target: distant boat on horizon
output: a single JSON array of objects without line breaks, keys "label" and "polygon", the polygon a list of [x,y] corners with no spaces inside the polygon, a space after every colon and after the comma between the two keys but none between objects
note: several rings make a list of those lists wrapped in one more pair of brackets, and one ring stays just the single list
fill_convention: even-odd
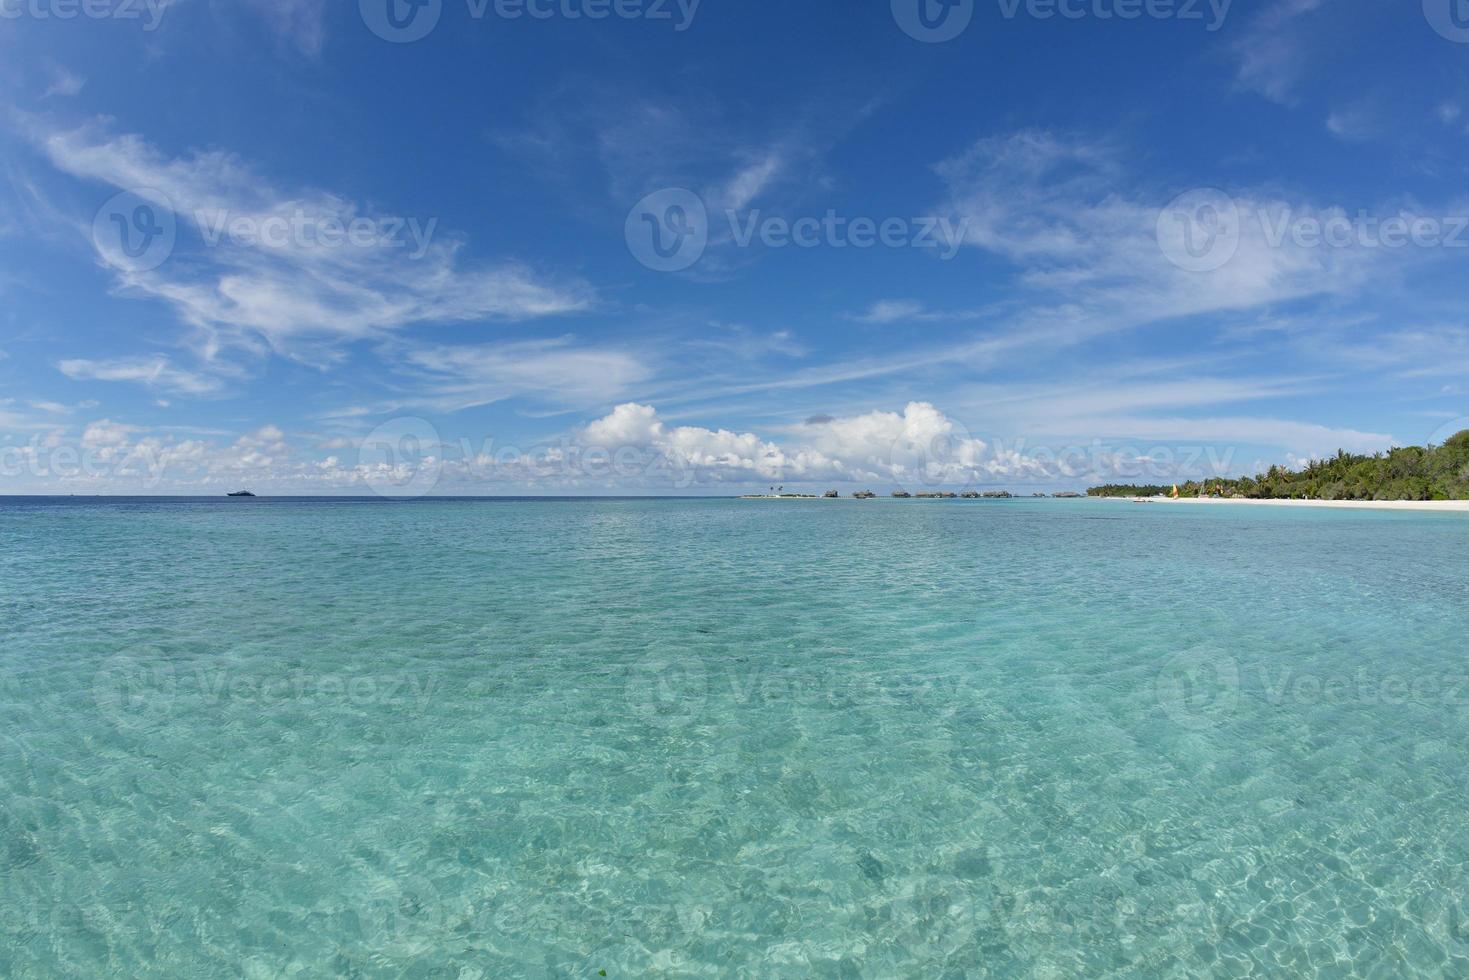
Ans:
[{"label": "distant boat on horizon", "polygon": [[234,492],[227,494],[228,497],[235,498],[252,498],[256,496],[253,492],[246,490],[242,490],[240,491]]}]

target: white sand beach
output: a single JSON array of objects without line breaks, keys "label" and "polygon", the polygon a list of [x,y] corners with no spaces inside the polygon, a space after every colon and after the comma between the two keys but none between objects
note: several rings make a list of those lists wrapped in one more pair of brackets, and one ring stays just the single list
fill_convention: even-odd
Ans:
[{"label": "white sand beach", "polygon": [[1332,501],[1316,500],[1258,499],[1212,498],[1181,498],[1176,500],[1165,497],[1132,497],[1128,498],[1110,498],[1139,503],[1158,503],[1172,506],[1233,505],[1309,508],[1358,509],[1443,512],[1448,513],[1469,513],[1469,500],[1439,501]]}]

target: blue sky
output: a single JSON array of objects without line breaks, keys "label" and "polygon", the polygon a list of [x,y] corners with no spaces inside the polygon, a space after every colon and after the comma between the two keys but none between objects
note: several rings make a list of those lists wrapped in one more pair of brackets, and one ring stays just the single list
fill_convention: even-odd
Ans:
[{"label": "blue sky", "polygon": [[1469,11],[1444,3],[958,0],[787,3],[655,0],[351,0],[0,0],[0,492],[520,493],[727,492],[754,486],[1079,488],[1106,478],[1159,480],[1430,441],[1469,425]]}]

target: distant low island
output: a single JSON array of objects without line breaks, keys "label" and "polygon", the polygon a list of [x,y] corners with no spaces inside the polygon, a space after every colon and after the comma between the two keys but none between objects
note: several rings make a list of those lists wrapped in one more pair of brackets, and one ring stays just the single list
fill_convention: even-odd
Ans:
[{"label": "distant low island", "polygon": [[[1218,497],[1242,499],[1347,501],[1438,501],[1469,500],[1469,429],[1446,440],[1441,446],[1395,448],[1383,454],[1355,455],[1340,451],[1334,458],[1312,461],[1299,471],[1273,466],[1266,474],[1236,479],[1213,478],[1177,484],[1180,498]],[[1173,486],[1112,484],[1090,488],[1089,497],[1148,497],[1173,495]]]}]

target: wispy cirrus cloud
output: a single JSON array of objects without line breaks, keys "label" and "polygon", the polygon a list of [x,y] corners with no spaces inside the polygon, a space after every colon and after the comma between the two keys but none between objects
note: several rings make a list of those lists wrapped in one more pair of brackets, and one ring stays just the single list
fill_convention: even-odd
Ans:
[{"label": "wispy cirrus cloud", "polygon": [[736,229],[728,214],[788,214],[810,204],[811,197],[829,191],[834,181],[827,169],[827,154],[852,131],[873,115],[884,100],[844,94],[797,100],[776,112],[751,118],[700,92],[681,89],[651,100],[646,93],[599,83],[566,86],[543,95],[535,104],[533,116],[522,128],[501,130],[495,137],[500,148],[530,164],[534,175],[557,183],[560,198],[604,221],[609,209],[617,222],[648,193],[677,188],[690,190],[702,201],[710,217],[708,246],[698,265],[686,274],[702,281],[721,281],[755,261],[750,249],[735,251]]},{"label": "wispy cirrus cloud", "polygon": [[914,296],[878,300],[844,318],[871,326],[946,324],[953,329],[924,333],[918,343],[897,343],[891,330],[873,338],[883,351],[848,350],[841,358],[757,378],[741,378],[673,396],[679,403],[760,392],[789,391],[922,376],[928,390],[943,392],[962,381],[1014,369],[1023,357],[1028,370],[1065,350],[1165,322],[1190,320],[1226,339],[1241,313],[1256,317],[1304,303],[1338,305],[1331,322],[1342,322],[1342,310],[1370,286],[1380,293],[1412,268],[1436,261],[1442,250],[1374,248],[1354,242],[1340,248],[1298,242],[1289,231],[1297,220],[1320,223],[1342,219],[1361,209],[1319,204],[1253,188],[1238,189],[1225,203],[1237,213],[1237,244],[1218,268],[1194,272],[1170,258],[1169,207],[1180,189],[1134,178],[1128,153],[1115,143],[1035,130],[984,138],[934,168],[949,192],[933,212],[954,214],[968,225],[964,245],[1011,263],[1010,275],[982,308],[943,308]]},{"label": "wispy cirrus cloud", "polygon": [[1363,142],[1379,136],[1383,131],[1383,122],[1378,108],[1372,102],[1357,102],[1331,111],[1327,116],[1326,128],[1332,135],[1346,142]]},{"label": "wispy cirrus cloud", "polygon": [[[1099,416],[1093,421],[1097,431],[1108,432],[1112,438],[1146,441],[1181,441],[1233,445],[1255,445],[1285,448],[1289,456],[1300,459],[1324,458],[1340,450],[1361,453],[1382,451],[1392,447],[1396,440],[1392,435],[1279,418],[1246,416],[1169,417]],[[1234,472],[1243,473],[1244,468],[1236,466]]]},{"label": "wispy cirrus cloud", "polygon": [[580,407],[606,403],[625,396],[632,387],[648,380],[654,372],[649,357],[613,348],[597,348],[577,344],[570,338],[550,338],[498,344],[424,346],[405,351],[405,362],[427,382],[406,404],[452,412],[518,397]]},{"label": "wispy cirrus cloud", "polygon": [[1310,16],[1326,6],[1328,0],[1276,0],[1258,14],[1232,49],[1238,63],[1236,81],[1240,87],[1283,105],[1294,102],[1296,86],[1307,71],[1309,55],[1307,49]]},{"label": "wispy cirrus cloud", "polygon": [[1370,336],[1336,344],[1334,348],[1335,355],[1374,371],[1389,371],[1400,378],[1427,378],[1457,376],[1469,376],[1469,328],[1453,325],[1438,325],[1383,331]]},{"label": "wispy cirrus cloud", "polygon": [[86,79],[61,65],[52,65],[50,69],[51,81],[41,97],[47,99],[55,97],[69,98],[79,95],[86,85]]},{"label": "wispy cirrus cloud", "polygon": [[745,209],[777,187],[792,188],[815,182],[825,151],[867,112],[866,108],[795,107],[779,119],[738,120],[716,102],[692,92],[671,93],[655,101],[635,92],[577,85],[546,93],[536,102],[534,115],[525,127],[498,132],[495,140],[503,149],[533,164],[535,174],[565,184],[584,184],[588,165],[601,174],[603,188],[614,204],[627,208],[650,190],[679,185],[698,192],[712,210]]},{"label": "wispy cirrus cloud", "polygon": [[732,178],[721,188],[717,196],[716,205],[729,210],[743,210],[753,202],[779,174],[785,163],[785,153],[779,149],[772,149],[734,174]]},{"label": "wispy cirrus cloud", "polygon": [[739,324],[728,324],[712,321],[707,324],[708,332],[702,336],[691,339],[685,345],[689,350],[700,353],[712,353],[723,359],[733,359],[744,364],[771,356],[783,358],[804,358],[810,351],[788,330],[758,331]]},{"label": "wispy cirrus cloud", "polygon": [[325,17],[327,6],[326,0],[243,0],[244,6],[259,15],[279,38],[293,45],[303,54],[314,57],[320,54],[326,38]]},{"label": "wispy cirrus cloud", "polygon": [[[327,191],[279,189],[238,156],[216,150],[169,157],[136,135],[112,135],[97,123],[78,129],[37,133],[35,139],[55,166],[71,175],[134,193],[177,216],[181,240],[173,257],[154,270],[137,271],[99,245],[98,257],[113,269],[124,294],[163,301],[195,331],[190,344],[206,364],[231,347],[313,360],[336,357],[335,345],[387,335],[412,324],[512,321],[582,312],[596,299],[590,286],[578,280],[555,282],[516,262],[470,265],[460,260],[464,239],[437,231],[437,219],[382,215]],[[337,232],[362,227],[362,237]],[[236,232],[241,226],[255,231],[245,237]]]},{"label": "wispy cirrus cloud", "polygon": [[57,366],[61,373],[72,380],[117,382],[138,384],[164,392],[193,396],[208,395],[219,391],[224,382],[220,378],[175,367],[166,356],[152,357],[129,357],[109,359],[68,359],[60,361]]},{"label": "wispy cirrus cloud", "polygon": [[1277,399],[1317,390],[1319,380],[1299,377],[1224,377],[1186,372],[1186,365],[1167,361],[1156,365],[1141,364],[1129,369],[1100,370],[1091,382],[1048,382],[978,386],[961,403],[967,413],[1000,422],[1008,429],[1016,428],[1053,435],[1076,436],[1089,430],[1089,420],[1099,415],[1142,415],[1149,412],[1210,408]]},{"label": "wispy cirrus cloud", "polygon": [[[9,442],[13,437],[13,433],[43,431],[57,428],[58,421],[54,414],[44,408],[33,404],[28,407],[35,411],[30,412],[19,410],[15,398],[0,398],[0,442]],[[41,414],[33,414],[38,410]]]},{"label": "wispy cirrus cloud", "polygon": [[1239,211],[1239,242],[1230,259],[1212,272],[1192,272],[1169,260],[1160,240],[1160,220],[1173,194],[1154,186],[1131,186],[1122,153],[1111,145],[1038,131],[982,139],[966,152],[936,167],[951,189],[946,206],[968,220],[967,244],[1012,260],[1019,271],[1018,284],[1087,312],[1084,320],[1134,326],[1163,319],[1249,309],[1293,299],[1348,292],[1361,287],[1367,269],[1383,258],[1367,249],[1302,247],[1290,240],[1271,241],[1271,216],[1306,216],[1327,210],[1249,190],[1235,194],[1230,204]]},{"label": "wispy cirrus cloud", "polygon": [[852,318],[861,322],[876,324],[886,324],[923,319],[931,315],[923,303],[915,300],[884,300],[873,303],[864,313],[855,315]]},{"label": "wispy cirrus cloud", "polygon": [[875,325],[887,325],[903,323],[924,323],[969,321],[999,317],[1000,310],[939,310],[931,308],[921,301],[910,299],[877,300],[861,313],[848,314],[847,318],[860,323]]},{"label": "wispy cirrus cloud", "polygon": [[91,400],[72,405],[49,400],[32,400],[28,403],[31,408],[56,416],[72,416],[78,411],[97,407],[97,402]]}]

